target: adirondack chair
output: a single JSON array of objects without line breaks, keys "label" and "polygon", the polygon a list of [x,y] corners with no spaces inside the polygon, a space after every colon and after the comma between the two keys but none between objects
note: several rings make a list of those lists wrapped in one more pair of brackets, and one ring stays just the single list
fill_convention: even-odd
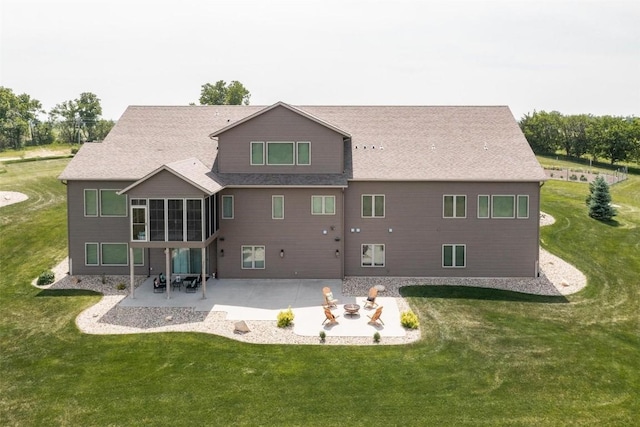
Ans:
[{"label": "adirondack chair", "polygon": [[329,287],[324,287],[322,291],[323,291],[324,301],[323,307],[328,308],[336,308],[337,306],[338,300],[333,297],[333,293],[331,291]]},{"label": "adirondack chair", "polygon": [[324,307],[325,319],[322,323],[323,326],[328,320],[329,324],[328,322],[329,325],[338,323],[336,319],[338,317],[331,313],[330,308],[326,307],[325,309]]},{"label": "adirondack chair", "polygon": [[371,287],[369,291],[367,299],[364,302],[364,308],[374,308],[378,306],[378,305],[375,301],[377,297],[378,291],[375,287]]},{"label": "adirondack chair", "polygon": [[384,324],[384,323],[380,317],[382,312],[383,307],[379,306],[376,310],[372,316],[368,316],[370,319],[369,324],[372,324],[377,325],[379,321],[383,326]]}]

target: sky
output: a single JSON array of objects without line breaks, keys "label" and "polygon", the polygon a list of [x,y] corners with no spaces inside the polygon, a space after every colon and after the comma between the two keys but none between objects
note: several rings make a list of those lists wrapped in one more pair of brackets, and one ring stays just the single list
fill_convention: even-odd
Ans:
[{"label": "sky", "polygon": [[269,105],[281,101],[294,105],[508,105],[517,120],[527,113],[556,110],[564,114],[640,116],[640,1],[514,0],[507,1],[319,0],[278,1],[154,0],[0,0],[0,85],[40,100],[47,111],[60,102],[78,98],[82,92],[93,92],[101,101],[104,118],[117,120],[129,105],[185,105],[198,102],[202,84],[238,80],[251,92],[251,105]]}]

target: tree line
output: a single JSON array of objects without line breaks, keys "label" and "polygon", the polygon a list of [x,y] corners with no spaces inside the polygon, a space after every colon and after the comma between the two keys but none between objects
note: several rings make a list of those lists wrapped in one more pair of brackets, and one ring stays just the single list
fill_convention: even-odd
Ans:
[{"label": "tree line", "polygon": [[48,112],[43,109],[40,101],[25,93],[17,95],[12,89],[0,86],[0,151],[8,148],[19,149],[26,145],[46,145],[54,142],[79,143],[104,139],[116,122],[112,120],[101,119],[102,109],[99,98],[91,92],[82,92],[78,98],[59,103]]},{"label": "tree line", "polygon": [[600,159],[607,159],[612,165],[622,161],[630,161],[640,162],[640,118],[636,117],[596,116],[586,114],[576,115],[563,115],[557,111],[547,112],[543,111],[526,114],[518,123],[535,154],[554,154],[558,151],[564,151],[568,157],[579,158],[586,155],[590,156],[594,162]]}]

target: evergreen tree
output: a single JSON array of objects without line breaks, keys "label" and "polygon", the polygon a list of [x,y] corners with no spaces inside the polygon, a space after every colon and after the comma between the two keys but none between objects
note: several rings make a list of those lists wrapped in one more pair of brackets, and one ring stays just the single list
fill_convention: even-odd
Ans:
[{"label": "evergreen tree", "polygon": [[589,185],[590,193],[586,200],[589,211],[589,216],[598,220],[610,220],[616,215],[616,211],[611,205],[611,196],[609,191],[609,187],[604,178],[599,176]]}]

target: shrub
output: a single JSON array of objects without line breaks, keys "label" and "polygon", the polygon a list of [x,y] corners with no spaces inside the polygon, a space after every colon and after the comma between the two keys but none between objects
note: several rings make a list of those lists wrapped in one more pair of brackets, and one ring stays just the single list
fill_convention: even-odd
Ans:
[{"label": "shrub", "polygon": [[49,270],[44,272],[40,274],[37,281],[37,285],[42,286],[52,284],[55,280],[55,275],[53,271]]},{"label": "shrub", "polygon": [[379,343],[381,337],[379,332],[375,332],[373,335],[373,340],[375,343]]},{"label": "shrub", "polygon": [[588,181],[587,177],[584,176],[586,175],[581,175],[580,177],[580,181],[584,182]]},{"label": "shrub", "polygon": [[417,315],[410,310],[401,313],[401,325],[406,328],[409,329],[416,329],[419,327],[419,323]]},{"label": "shrub", "polygon": [[293,322],[294,318],[294,314],[291,309],[291,307],[290,307],[286,310],[280,311],[277,316],[277,326],[281,328],[284,328],[290,326]]},{"label": "shrub", "polygon": [[319,333],[320,340],[321,342],[325,342],[326,336],[326,335],[325,331],[321,330]]},{"label": "shrub", "polygon": [[121,282],[117,284],[116,287],[117,290],[122,290],[126,289],[126,284],[122,282]]},{"label": "shrub", "polygon": [[579,178],[577,176],[576,174],[572,174],[569,179],[575,181]]},{"label": "shrub", "polygon": [[72,148],[71,150],[71,154],[73,155],[77,154],[77,153],[79,149],[77,148]]}]

